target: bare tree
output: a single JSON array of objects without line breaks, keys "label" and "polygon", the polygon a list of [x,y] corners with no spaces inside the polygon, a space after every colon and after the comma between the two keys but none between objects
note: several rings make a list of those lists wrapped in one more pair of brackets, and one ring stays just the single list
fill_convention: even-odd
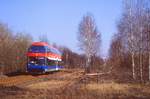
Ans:
[{"label": "bare tree", "polygon": [[148,46],[149,58],[149,82],[150,80],[150,8],[147,13],[147,20],[148,24],[147,27],[148,39]]},{"label": "bare tree", "polygon": [[25,70],[26,64],[26,53],[27,49],[32,41],[32,40],[29,35],[24,35],[26,34],[19,33],[15,35],[13,33],[8,27],[8,26],[5,25],[0,23],[0,70],[1,68],[0,72],[4,74],[8,73],[15,72],[18,70]]},{"label": "bare tree", "polygon": [[124,47],[125,45],[128,51],[129,49],[130,54],[131,52],[132,67],[132,73],[133,79],[136,79],[135,70],[135,59],[136,45],[137,43],[136,34],[134,30],[134,28],[135,24],[133,23],[135,20],[134,13],[133,15],[134,7],[133,9],[134,5],[134,1],[132,0],[124,0],[124,9],[122,17],[118,25],[118,31],[121,35],[123,39],[124,43]]},{"label": "bare tree", "polygon": [[149,82],[150,80],[150,1],[148,0],[147,0],[145,9],[144,18],[144,26],[145,30],[144,31],[146,34],[146,40],[145,38],[146,42],[145,44],[147,45],[148,58],[148,62],[149,76]]},{"label": "bare tree", "polygon": [[108,63],[106,64],[109,64],[110,69],[113,75],[120,79],[121,80],[125,80],[126,78],[129,79],[126,77],[129,77],[133,74],[129,71],[131,71],[130,65],[131,61],[129,59],[129,51],[127,51],[124,47],[124,42],[120,34],[118,33],[117,33],[113,36],[110,46],[109,53],[109,57],[107,61]]},{"label": "bare tree", "polygon": [[143,68],[144,70],[144,64],[143,66],[144,62],[143,64],[144,55],[146,47],[146,42],[147,42],[145,38],[146,36],[145,29],[144,31],[145,25],[145,19],[146,13],[145,15],[146,8],[145,10],[146,4],[146,0],[134,0],[136,1],[134,5],[135,5],[135,8],[133,13],[135,16],[135,22],[134,20],[135,25],[134,30],[136,34],[136,38],[137,42],[136,40],[138,50],[137,50],[139,57],[139,61],[140,75],[140,79],[143,83],[144,79],[143,75],[144,76]]},{"label": "bare tree", "polygon": [[14,46],[14,50],[15,54],[14,53],[15,57],[14,63],[15,67],[15,70],[20,71],[25,71],[26,69],[26,60],[27,62],[26,54],[29,47],[32,42],[32,37],[28,34],[21,33],[17,33],[14,38],[15,38],[13,48]]},{"label": "bare tree", "polygon": [[85,71],[87,72],[91,71],[90,70],[91,57],[98,54],[100,48],[101,36],[97,29],[93,16],[91,14],[87,14],[86,17],[85,15],[79,25],[78,36],[79,46],[81,50],[85,53],[86,57],[86,62]]},{"label": "bare tree", "polygon": [[[145,80],[143,78],[144,74],[143,70],[144,68],[144,55],[146,52],[147,47],[146,45],[148,42],[148,40],[146,40],[147,33],[145,31],[145,27],[148,27],[148,18],[147,18],[145,13],[146,11],[146,1],[148,0],[124,0],[123,5],[124,3],[123,13],[118,25],[118,31],[122,38],[124,43],[123,44],[125,47],[127,49],[125,50],[130,52],[132,63],[132,75],[133,79],[137,79],[138,75],[140,75],[140,80],[143,81]],[[149,4],[148,5],[149,7]]]}]

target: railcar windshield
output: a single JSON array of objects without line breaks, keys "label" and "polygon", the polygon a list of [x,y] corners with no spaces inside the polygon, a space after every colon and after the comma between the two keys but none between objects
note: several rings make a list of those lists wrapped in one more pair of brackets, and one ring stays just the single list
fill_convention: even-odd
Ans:
[{"label": "railcar windshield", "polygon": [[44,46],[32,46],[29,48],[29,52],[38,53],[45,53],[46,51],[46,47]]},{"label": "railcar windshield", "polygon": [[47,46],[32,46],[30,47],[28,52],[38,53],[42,53],[49,52],[54,53],[60,55],[61,55],[61,52],[56,49],[52,48],[50,48]]}]

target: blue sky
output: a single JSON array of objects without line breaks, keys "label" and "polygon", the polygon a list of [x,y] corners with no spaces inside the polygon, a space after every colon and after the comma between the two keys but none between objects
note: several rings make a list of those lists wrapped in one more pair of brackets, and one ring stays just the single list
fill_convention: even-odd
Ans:
[{"label": "blue sky", "polygon": [[103,56],[107,56],[110,43],[112,35],[116,32],[116,23],[119,19],[121,14],[122,4],[122,0],[0,0],[0,22],[7,24],[8,24],[9,28],[15,32],[24,32],[30,34],[31,34],[35,41],[37,41],[40,35],[46,35],[50,42],[54,42],[58,44],[58,45],[62,45],[67,47],[76,52],[80,52],[78,46],[77,35],[78,29],[78,25],[80,22],[83,16],[84,15],[88,12],[92,13],[94,17],[99,31],[101,32],[102,38],[101,55]]}]

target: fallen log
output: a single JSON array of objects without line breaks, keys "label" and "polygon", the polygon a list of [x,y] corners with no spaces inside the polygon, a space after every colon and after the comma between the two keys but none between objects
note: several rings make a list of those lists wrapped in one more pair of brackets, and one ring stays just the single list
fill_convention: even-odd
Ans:
[{"label": "fallen log", "polygon": [[108,72],[104,73],[89,73],[85,75],[87,76],[94,76],[103,75],[111,73],[112,72]]}]

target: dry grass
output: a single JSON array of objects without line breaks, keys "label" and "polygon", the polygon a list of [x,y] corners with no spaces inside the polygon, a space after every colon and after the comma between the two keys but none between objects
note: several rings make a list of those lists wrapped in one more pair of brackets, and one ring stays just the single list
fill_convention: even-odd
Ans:
[{"label": "dry grass", "polygon": [[[36,76],[32,76],[28,75],[24,76],[19,76],[9,77],[2,80],[1,78],[0,82],[9,85],[10,81],[11,83],[15,83],[15,86],[4,86],[0,86],[0,93],[1,99],[10,99],[8,98],[15,99],[150,99],[150,84],[127,83],[118,83],[111,81],[113,80],[107,81],[104,79],[100,79],[104,81],[102,82],[96,83],[96,81],[94,77],[88,80],[86,84],[84,82],[85,79],[83,79],[84,77],[81,72],[73,71],[75,72],[70,71],[64,72],[65,71],[56,73],[53,74]],[[30,79],[39,79],[41,80],[36,80],[30,83],[26,84],[22,87],[20,87],[16,84],[20,83],[24,83],[24,81],[30,81]]]},{"label": "dry grass", "polygon": [[[116,83],[98,84],[94,83],[88,84],[85,86],[84,84],[78,85],[74,85],[69,87],[63,88],[61,88],[61,86],[64,82],[60,82],[53,81],[49,82],[41,82],[41,87],[40,84],[40,83],[33,87],[36,87],[32,89],[26,88],[27,89],[22,89],[15,87],[10,87],[2,88],[0,95],[6,99],[9,99],[11,96],[11,99],[17,99],[15,98],[21,99],[19,98],[26,99],[44,99],[42,98],[49,99],[150,99],[150,86],[137,84],[120,84]],[[52,86],[50,84],[58,86],[58,89],[54,86],[55,89],[44,89],[48,87],[52,88]],[[37,90],[37,87],[40,87],[42,88]]]},{"label": "dry grass", "polygon": [[86,89],[87,87],[87,90],[91,91],[107,96],[118,96],[118,99],[120,96],[120,99],[121,99],[121,97],[126,99],[128,99],[124,97],[129,97],[127,98],[132,97],[133,99],[140,98],[149,99],[150,97],[150,86],[139,84],[120,84],[112,82],[113,83],[109,83],[97,84],[98,83],[87,84]]},{"label": "dry grass", "polygon": [[26,88],[33,89],[52,89],[50,90],[54,89],[61,88],[65,86],[68,82],[69,81],[62,81],[52,80],[50,81],[40,82],[33,84],[29,84],[31,85],[26,86]]},{"label": "dry grass", "polygon": [[97,91],[104,94],[118,93],[128,93],[129,86],[126,84],[120,84],[112,83],[108,83],[104,84],[106,83],[100,84],[92,83],[94,84],[88,84],[87,87],[88,90]]}]

